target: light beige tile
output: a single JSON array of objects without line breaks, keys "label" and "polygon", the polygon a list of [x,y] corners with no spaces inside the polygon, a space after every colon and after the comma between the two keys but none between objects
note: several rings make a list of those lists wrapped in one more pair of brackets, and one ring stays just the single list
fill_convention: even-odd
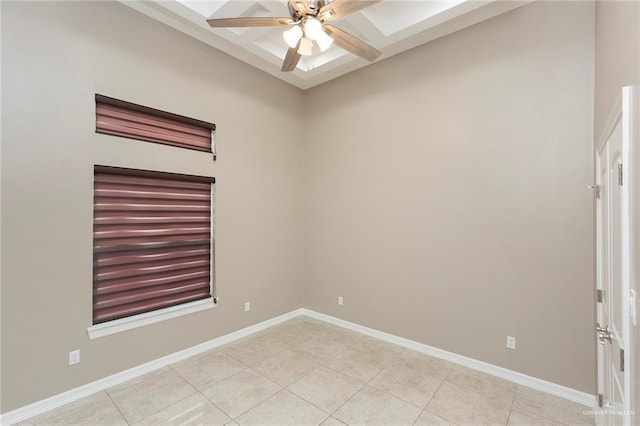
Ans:
[{"label": "light beige tile", "polygon": [[102,425],[127,425],[127,423],[109,397],[104,392],[100,392],[95,397],[87,397],[91,399],[83,399],[81,403],[71,410],[60,412],[60,414],[50,418],[38,424],[45,425],[84,425],[89,424],[97,426]]},{"label": "light beige tile", "polygon": [[318,362],[322,363],[332,359],[340,353],[347,349],[348,346],[326,337],[321,334],[312,338],[293,348],[294,351],[299,353]]},{"label": "light beige tile", "polygon": [[48,420],[61,416],[79,408],[83,408],[87,406],[91,406],[93,404],[99,404],[107,399],[111,401],[105,392],[98,392],[57,408],[48,411],[36,416],[32,417],[16,424],[19,426],[23,426],[40,424]]},{"label": "light beige tile", "polygon": [[279,324],[271,327],[265,330],[265,332],[275,331],[282,332],[293,332],[297,331],[302,328],[302,323],[294,319]]},{"label": "light beige tile", "polygon": [[386,363],[396,359],[403,350],[400,346],[367,336],[353,344],[352,347],[363,350],[363,351],[367,352],[369,357],[377,360],[382,363]]},{"label": "light beige tile", "polygon": [[325,361],[325,365],[364,383],[366,383],[376,376],[391,360],[384,360],[371,358],[368,352],[363,350],[352,347],[349,347],[329,360]]},{"label": "light beige tile", "polygon": [[292,325],[298,323],[305,316],[301,315],[300,315],[293,317],[277,324],[273,326],[269,327],[270,329],[288,325]]},{"label": "light beige tile", "polygon": [[205,388],[202,392],[205,396],[228,415],[233,418],[235,418],[249,409],[255,406],[283,388],[257,373],[248,368],[209,387]]},{"label": "light beige tile", "polygon": [[291,347],[299,345],[309,339],[319,334],[327,328],[328,324],[315,320],[309,318],[308,321],[300,318],[296,318],[266,330],[265,337],[276,343],[286,347]]},{"label": "light beige tile", "polygon": [[349,377],[335,371],[323,367],[313,371],[288,387],[289,390],[328,413],[332,413],[346,401],[362,387],[361,383]]},{"label": "light beige tile", "polygon": [[331,324],[325,321],[308,316],[304,315],[304,316],[297,317],[305,323],[311,323],[316,324],[321,327],[328,328],[332,325]]},{"label": "light beige tile", "polygon": [[591,408],[579,404],[522,386],[518,385],[516,391],[513,403],[513,410],[520,413],[525,412],[532,413],[559,422],[567,424],[586,425],[595,424],[594,416],[582,414],[584,410],[588,410]]},{"label": "light beige tile", "polygon": [[425,410],[430,413],[457,424],[483,425],[506,424],[511,406],[512,399],[504,400],[497,400],[489,397],[460,387],[449,382],[445,381],[438,390],[429,403]]},{"label": "light beige tile", "polygon": [[455,424],[444,419],[425,410],[420,416],[414,424],[414,426],[455,426]]},{"label": "light beige tile", "polygon": [[350,330],[340,327],[332,325],[329,327],[318,336],[335,341],[344,345],[350,346],[356,343],[366,337],[363,334]]},{"label": "light beige tile", "polygon": [[170,406],[154,414],[143,419],[135,424],[136,426],[149,425],[193,425],[222,426],[227,424],[233,420],[215,406],[201,394],[197,393]]},{"label": "light beige tile", "polygon": [[221,352],[214,352],[208,356],[196,359],[188,363],[181,363],[180,365],[172,366],[173,369],[195,387],[201,390],[225,378],[237,373],[245,368],[241,363]]},{"label": "light beige tile", "polygon": [[371,386],[388,393],[403,400],[419,407],[424,408],[443,382],[443,380],[415,370],[402,363],[393,363],[382,371],[368,383]]},{"label": "light beige tile", "polygon": [[246,365],[253,366],[264,359],[277,353],[283,350],[285,348],[261,335],[252,336],[230,344],[221,347],[220,350],[226,354]]},{"label": "light beige tile", "polygon": [[129,388],[134,385],[140,383],[144,382],[152,378],[165,374],[172,372],[171,368],[167,367],[163,367],[132,379],[112,387],[107,390],[110,392],[117,392],[123,389]]},{"label": "light beige tile", "polygon": [[487,396],[494,399],[512,400],[516,389],[516,384],[512,382],[471,369],[456,364],[447,377],[446,380],[461,387]]},{"label": "light beige tile", "polygon": [[535,425],[556,426],[563,426],[565,423],[560,423],[548,418],[532,413],[526,411],[512,410],[508,420],[508,425],[513,426]]},{"label": "light beige tile", "polygon": [[160,375],[151,377],[144,381],[136,383],[129,387],[113,389],[108,389],[107,392],[125,418],[129,423],[133,423],[146,417],[195,393],[197,391],[180,376],[176,372],[170,371]]},{"label": "light beige tile", "polygon": [[295,426],[311,425],[316,426],[323,422],[328,416],[328,414],[300,398],[287,390],[283,390],[245,413],[238,418],[238,422],[241,426],[250,425],[275,425],[284,426],[288,425]]},{"label": "light beige tile", "polygon": [[328,329],[333,326],[326,322],[309,317],[305,316],[301,316],[295,319],[294,318],[294,323],[300,326],[304,329],[306,329],[315,333],[319,333]]},{"label": "light beige tile", "polygon": [[331,416],[320,425],[322,426],[346,426],[344,423],[335,418]]},{"label": "light beige tile", "polygon": [[352,397],[332,415],[337,419],[349,425],[412,425],[421,413],[421,409],[368,386],[365,386]]},{"label": "light beige tile", "polygon": [[289,329],[278,329],[270,330],[263,336],[267,339],[281,346],[288,348],[292,348],[301,344],[317,335],[316,333],[310,332],[303,330],[296,330],[288,328]]},{"label": "light beige tile", "polygon": [[170,365],[170,368],[176,369],[178,367],[191,363],[195,361],[203,358],[208,357],[218,352],[219,351],[218,347],[210,350],[199,353]]},{"label": "light beige tile", "polygon": [[444,380],[455,365],[448,361],[433,357],[411,350],[406,350],[398,355],[398,361],[416,370]]},{"label": "light beige tile", "polygon": [[287,386],[312,371],[319,367],[318,363],[295,352],[288,350],[284,350],[258,363],[253,369],[266,377],[282,386]]}]

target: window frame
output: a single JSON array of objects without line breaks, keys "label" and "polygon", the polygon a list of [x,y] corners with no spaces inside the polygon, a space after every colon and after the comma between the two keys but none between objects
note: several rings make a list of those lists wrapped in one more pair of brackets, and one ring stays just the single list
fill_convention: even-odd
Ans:
[{"label": "window frame", "polygon": [[[216,125],[208,122],[161,110],[122,100],[99,94],[94,95],[96,110],[96,133],[157,144],[211,154],[215,162],[217,159],[216,136]],[[136,136],[132,134],[122,135],[117,132],[107,131],[103,129],[98,124],[98,105],[103,105],[120,108],[124,111],[146,114],[149,117],[155,117],[202,128],[210,130],[210,144],[208,148],[204,149],[194,146],[183,146],[165,141],[154,140],[144,137]]]},{"label": "window frame", "polygon": [[[211,199],[210,254],[210,261],[209,265],[210,277],[209,283],[210,297],[150,311],[91,325],[86,330],[91,340],[163,321],[216,307],[218,303],[218,297],[216,296],[215,261],[215,209],[216,181],[214,176],[197,176],[204,178],[211,179]],[[115,170],[132,172],[128,176],[137,174],[144,176],[146,172],[171,175],[178,177],[182,175],[183,177],[195,176],[156,170],[146,170],[95,165],[93,170]],[[93,316],[93,302],[92,307],[92,318]]]}]

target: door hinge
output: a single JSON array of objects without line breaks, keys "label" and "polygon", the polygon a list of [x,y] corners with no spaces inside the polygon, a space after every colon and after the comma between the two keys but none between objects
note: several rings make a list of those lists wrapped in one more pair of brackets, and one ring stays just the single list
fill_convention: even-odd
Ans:
[{"label": "door hinge", "polygon": [[600,344],[605,345],[605,341],[608,341],[610,344],[612,340],[611,336],[611,332],[608,327],[608,325],[604,327],[601,327],[599,323],[596,323],[596,331],[598,339],[600,343]]},{"label": "door hinge", "polygon": [[598,393],[597,397],[598,399],[598,407],[603,408],[604,404],[604,395],[602,393]]},{"label": "door hinge", "polygon": [[602,303],[603,301],[603,290],[598,289],[596,293],[597,293],[597,301],[598,303]]},{"label": "door hinge", "polygon": [[589,189],[593,189],[594,190],[596,199],[600,199],[601,197],[601,189],[599,185],[592,185],[588,186]]},{"label": "door hinge", "polygon": [[624,349],[620,349],[620,371],[623,372],[625,371],[624,358]]},{"label": "door hinge", "polygon": [[621,186],[623,185],[623,165],[622,163],[618,163],[618,185]]}]

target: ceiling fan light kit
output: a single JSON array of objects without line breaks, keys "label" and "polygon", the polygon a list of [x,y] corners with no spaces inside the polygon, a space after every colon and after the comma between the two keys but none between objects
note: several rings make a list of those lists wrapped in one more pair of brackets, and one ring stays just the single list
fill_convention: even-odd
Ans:
[{"label": "ceiling fan light kit", "polygon": [[313,40],[315,41],[322,52],[326,51],[333,43],[333,39],[324,30],[321,22],[313,17],[308,17],[303,19],[302,23],[295,25],[291,28],[283,32],[283,37],[290,48],[295,48],[300,40],[300,46],[297,52],[304,56],[308,56],[312,55]]},{"label": "ceiling fan light kit", "polygon": [[283,32],[283,37],[285,41],[290,48],[295,48],[298,44],[303,35],[303,31],[299,25],[296,25],[287,30]]},{"label": "ceiling fan light kit", "polygon": [[308,17],[303,21],[303,25],[305,34],[309,39],[313,40],[317,40],[320,36],[320,35],[324,33],[321,22],[316,19],[312,17]]},{"label": "ceiling fan light kit", "polygon": [[379,51],[360,39],[334,26],[325,24],[325,22],[339,18],[363,9],[381,0],[289,0],[288,6],[291,17],[287,18],[213,18],[206,21],[213,28],[228,27],[292,26],[283,33],[283,37],[289,48],[285,56],[282,68],[283,73],[295,70],[301,56],[311,56],[313,52],[313,42],[316,42],[321,52],[325,51],[334,43],[345,50],[367,60],[372,62],[380,55]]},{"label": "ceiling fan light kit", "polygon": [[310,56],[313,54],[312,47],[313,49],[313,44],[312,40],[306,37],[303,37],[300,41],[298,50],[296,51],[301,55],[306,56]]},{"label": "ceiling fan light kit", "polygon": [[322,31],[319,36],[315,40],[319,47],[321,51],[322,52],[326,51],[333,43],[334,41],[332,37],[331,37],[323,31]]}]

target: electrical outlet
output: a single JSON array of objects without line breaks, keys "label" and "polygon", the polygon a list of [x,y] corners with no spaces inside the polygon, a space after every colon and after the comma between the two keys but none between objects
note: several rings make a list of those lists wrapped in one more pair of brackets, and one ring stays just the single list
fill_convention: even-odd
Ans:
[{"label": "electrical outlet", "polygon": [[244,311],[246,312],[250,311],[251,308],[250,303],[251,302],[245,302],[244,307]]},{"label": "electrical outlet", "polygon": [[342,306],[343,304],[343,298],[342,296],[338,296],[338,305]]},{"label": "electrical outlet", "polygon": [[506,345],[507,348],[515,350],[516,348],[516,338],[512,336],[507,336]]},{"label": "electrical outlet", "polygon": [[75,350],[70,352],[69,353],[69,365],[71,365],[78,364],[80,361],[80,350]]}]

